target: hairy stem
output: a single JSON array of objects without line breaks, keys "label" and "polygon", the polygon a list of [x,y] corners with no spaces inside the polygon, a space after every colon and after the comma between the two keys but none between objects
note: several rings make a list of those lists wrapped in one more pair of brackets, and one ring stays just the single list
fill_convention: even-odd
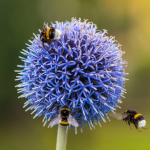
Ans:
[{"label": "hairy stem", "polygon": [[57,137],[56,150],[66,150],[67,140],[68,131],[67,126],[63,126],[59,124],[58,126]]}]

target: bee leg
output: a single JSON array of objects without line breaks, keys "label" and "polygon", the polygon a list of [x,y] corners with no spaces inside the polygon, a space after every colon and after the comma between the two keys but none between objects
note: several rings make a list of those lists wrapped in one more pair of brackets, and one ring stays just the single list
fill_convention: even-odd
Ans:
[{"label": "bee leg", "polygon": [[123,120],[125,119],[122,120],[126,122],[126,126],[127,124],[127,120]]},{"label": "bee leg", "polygon": [[128,124],[130,128],[131,129],[132,129],[130,125],[130,122],[128,120]]},{"label": "bee leg", "polygon": [[58,114],[59,112],[59,106],[55,106],[57,107],[55,109]]},{"label": "bee leg", "polygon": [[138,127],[135,123],[135,126],[137,130],[137,131],[141,132],[142,131],[138,130]]},{"label": "bee leg", "polygon": [[143,129],[145,129],[145,130],[149,128],[145,128],[143,126]]},{"label": "bee leg", "polygon": [[61,39],[57,40],[61,42],[63,40]]},{"label": "bee leg", "polygon": [[46,48],[44,44],[44,42],[42,42],[42,45],[45,50],[46,50]]},{"label": "bee leg", "polygon": [[137,131],[141,132],[142,131],[138,130],[138,127],[137,129],[136,127]]},{"label": "bee leg", "polygon": [[45,50],[44,42],[42,42],[42,45]]},{"label": "bee leg", "polygon": [[52,39],[51,42],[57,42],[61,40],[62,39]]}]

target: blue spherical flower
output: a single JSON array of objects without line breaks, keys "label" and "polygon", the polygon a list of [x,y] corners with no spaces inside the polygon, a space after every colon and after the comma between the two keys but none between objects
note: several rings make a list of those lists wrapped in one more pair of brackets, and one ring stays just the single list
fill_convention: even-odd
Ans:
[{"label": "blue spherical flower", "polygon": [[[18,86],[18,92],[23,94],[19,98],[24,97],[28,99],[25,103],[24,107],[28,106],[27,110],[34,110],[31,114],[35,113],[35,117],[43,115],[44,117],[43,121],[44,125],[48,122],[57,117],[62,107],[67,106],[70,110],[71,115],[77,120],[81,128],[87,124],[91,127],[94,127],[94,123],[96,120],[100,126],[99,120],[105,121],[105,115],[108,119],[107,112],[115,110],[117,103],[121,103],[120,97],[121,98],[125,92],[123,83],[125,82],[125,68],[126,62],[122,60],[123,53],[120,48],[120,45],[115,43],[117,41],[112,37],[106,36],[107,30],[101,31],[97,30],[97,26],[91,22],[83,21],[72,18],[71,22],[57,22],[51,25],[62,32],[61,39],[52,42],[49,44],[44,42],[44,48],[42,45],[39,34],[33,36],[35,37],[33,41],[28,41],[32,44],[28,45],[27,50],[22,50],[22,53],[26,58],[20,57],[24,64],[23,66],[17,65],[23,69],[18,71],[19,76],[16,78],[22,82]],[[44,26],[48,28],[48,24]]]}]

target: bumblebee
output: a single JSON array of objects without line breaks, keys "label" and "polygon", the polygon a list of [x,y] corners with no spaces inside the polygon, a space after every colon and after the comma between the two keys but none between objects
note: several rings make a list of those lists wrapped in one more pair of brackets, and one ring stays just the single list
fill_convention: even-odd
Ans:
[{"label": "bumblebee", "polygon": [[44,44],[44,43],[48,43],[48,44],[52,42],[53,41],[57,40],[61,38],[62,32],[59,30],[53,27],[46,28],[46,26],[44,29],[44,23],[43,25],[43,30],[40,34],[40,39],[42,43],[42,45],[45,49]]},{"label": "bumblebee", "polygon": [[139,113],[134,110],[126,110],[125,112],[121,114],[122,115],[115,113],[117,114],[110,115],[113,117],[119,120],[122,120],[126,122],[126,125],[127,123],[130,127],[132,129],[130,125],[131,123],[134,124],[135,128],[140,132],[142,131],[138,130],[138,126],[139,128],[148,129],[143,127],[147,126],[146,125],[146,121],[144,117]]},{"label": "bumblebee", "polygon": [[60,124],[63,126],[66,126],[71,125],[77,127],[79,126],[79,123],[74,119],[70,113],[70,109],[66,106],[63,106],[60,111],[59,115],[50,122],[49,126],[52,127],[55,125]]}]

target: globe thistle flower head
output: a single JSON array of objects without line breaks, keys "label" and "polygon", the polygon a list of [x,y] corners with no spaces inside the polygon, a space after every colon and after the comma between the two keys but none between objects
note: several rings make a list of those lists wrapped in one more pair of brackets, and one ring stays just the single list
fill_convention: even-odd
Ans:
[{"label": "globe thistle flower head", "polygon": [[[83,21],[72,18],[71,22],[60,22],[52,23],[51,26],[61,31],[62,34],[60,40],[57,40],[50,43],[44,43],[44,48],[40,39],[40,35],[34,35],[34,39],[30,41],[30,45],[27,44],[27,50],[22,50],[22,53],[26,58],[20,57],[24,64],[23,66],[17,65],[23,69],[18,71],[19,76],[15,79],[21,82],[18,86],[18,92],[23,94],[18,98],[27,97],[24,107],[27,107],[26,111],[28,110],[32,110],[31,114],[35,113],[34,118],[43,115],[44,117],[43,121],[44,125],[48,122],[57,117],[62,107],[67,106],[70,110],[71,115],[77,120],[81,128],[87,124],[90,128],[94,126],[94,122],[97,121],[99,125],[101,120],[105,121],[105,115],[108,119],[107,112],[114,111],[117,106],[117,103],[121,103],[120,97],[121,98],[125,92],[123,83],[125,82],[125,72],[126,62],[121,59],[123,54],[119,44],[117,44],[113,37],[106,35],[107,31],[105,30],[101,31],[97,30],[97,26],[91,22]],[[44,26],[48,28],[48,24]]]}]

